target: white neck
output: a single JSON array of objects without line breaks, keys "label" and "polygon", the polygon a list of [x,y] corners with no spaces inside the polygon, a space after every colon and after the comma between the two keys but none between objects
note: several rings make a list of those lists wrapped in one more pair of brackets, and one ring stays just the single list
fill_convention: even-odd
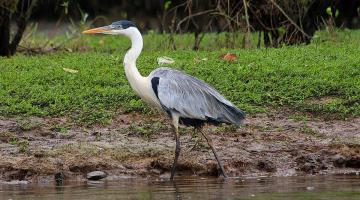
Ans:
[{"label": "white neck", "polygon": [[141,76],[136,66],[136,61],[140,54],[142,50],[143,46],[143,40],[140,32],[137,28],[133,27],[131,27],[125,30],[127,31],[122,34],[124,34],[130,38],[132,44],[130,49],[127,52],[124,58],[125,73],[128,80],[131,86],[136,93],[141,96],[142,91],[141,90],[141,85],[144,81],[145,77]]},{"label": "white neck", "polygon": [[125,30],[127,31],[123,33],[130,38],[132,44],[131,47],[126,54],[124,58],[124,63],[125,65],[130,64],[135,64],[136,61],[142,50],[143,46],[143,41],[142,36],[140,32],[137,28],[133,27],[131,27]]},{"label": "white neck", "polygon": [[129,27],[120,33],[128,36],[131,40],[132,45],[126,54],[124,58],[125,73],[128,80],[132,88],[142,99],[151,104],[157,106],[161,109],[161,105],[153,90],[149,78],[141,76],[136,66],[136,61],[140,54],[143,47],[143,42],[141,34],[138,29],[134,27]]}]

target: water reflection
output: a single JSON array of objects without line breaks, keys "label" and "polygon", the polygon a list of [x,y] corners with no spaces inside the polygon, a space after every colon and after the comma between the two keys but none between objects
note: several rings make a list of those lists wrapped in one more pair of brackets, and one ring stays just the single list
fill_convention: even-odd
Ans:
[{"label": "water reflection", "polygon": [[173,182],[168,180],[124,179],[113,181],[64,182],[62,186],[43,184],[13,185],[0,185],[0,199],[47,199],[51,200],[58,199],[66,200],[71,199],[84,199],[88,200],[99,199],[352,199],[356,200],[360,199],[360,176],[317,176],[315,177],[284,177],[278,178],[274,177],[254,178],[219,179],[213,178],[187,177],[178,178]]}]

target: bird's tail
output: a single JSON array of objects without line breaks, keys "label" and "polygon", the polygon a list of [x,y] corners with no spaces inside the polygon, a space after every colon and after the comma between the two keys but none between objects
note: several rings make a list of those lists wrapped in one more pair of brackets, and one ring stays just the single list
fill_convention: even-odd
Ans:
[{"label": "bird's tail", "polygon": [[223,103],[224,109],[225,112],[223,117],[224,117],[226,123],[230,123],[232,124],[239,125],[243,124],[243,122],[245,118],[245,112],[241,110],[234,106],[228,105]]}]

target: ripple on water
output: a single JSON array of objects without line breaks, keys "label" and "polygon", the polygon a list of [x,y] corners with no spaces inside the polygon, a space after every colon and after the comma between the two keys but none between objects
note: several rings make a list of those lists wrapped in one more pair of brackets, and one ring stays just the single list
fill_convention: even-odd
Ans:
[{"label": "ripple on water", "polygon": [[78,182],[66,182],[63,186],[32,184],[0,184],[0,199],[41,199],[46,200],[61,199],[65,200],[70,199],[82,199],[86,200],[101,199],[267,199],[271,198],[284,199],[360,199],[360,176],[313,176],[311,177],[271,177],[249,178],[231,178],[226,180],[219,178],[181,177],[172,182],[164,179],[154,180],[128,178],[113,180]]}]

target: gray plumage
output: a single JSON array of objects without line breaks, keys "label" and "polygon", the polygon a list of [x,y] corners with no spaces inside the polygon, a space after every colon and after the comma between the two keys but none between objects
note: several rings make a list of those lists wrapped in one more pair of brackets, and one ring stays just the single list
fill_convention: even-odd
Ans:
[{"label": "gray plumage", "polygon": [[148,76],[152,79],[158,77],[158,83],[157,88],[153,88],[163,108],[168,112],[176,112],[181,116],[179,118],[200,120],[204,122],[219,122],[240,125],[245,117],[245,113],[223,97],[213,88],[201,80],[186,74],[180,71],[168,68],[158,68]]},{"label": "gray plumage", "polygon": [[194,126],[200,132],[207,142],[214,154],[222,173],[225,178],[227,177],[225,170],[212,144],[211,139],[207,136],[205,132],[201,131],[201,126],[205,123],[228,123],[240,125],[245,116],[244,112],[234,106],[231,102],[227,100],[214,89],[204,82],[198,79],[177,70],[166,68],[159,68],[152,72],[149,76],[143,77],[139,72],[136,66],[136,61],[142,51],[143,45],[142,35],[133,22],[125,20],[121,20],[110,25],[87,30],[82,32],[85,34],[101,34],[124,35],[130,38],[132,45],[125,55],[124,62],[125,74],[133,90],[144,100],[154,106],[163,108],[171,117],[174,130],[175,142],[176,140],[174,161],[172,166],[170,180],[174,178],[177,163],[180,153],[180,136],[178,128],[180,123],[190,126]]}]

